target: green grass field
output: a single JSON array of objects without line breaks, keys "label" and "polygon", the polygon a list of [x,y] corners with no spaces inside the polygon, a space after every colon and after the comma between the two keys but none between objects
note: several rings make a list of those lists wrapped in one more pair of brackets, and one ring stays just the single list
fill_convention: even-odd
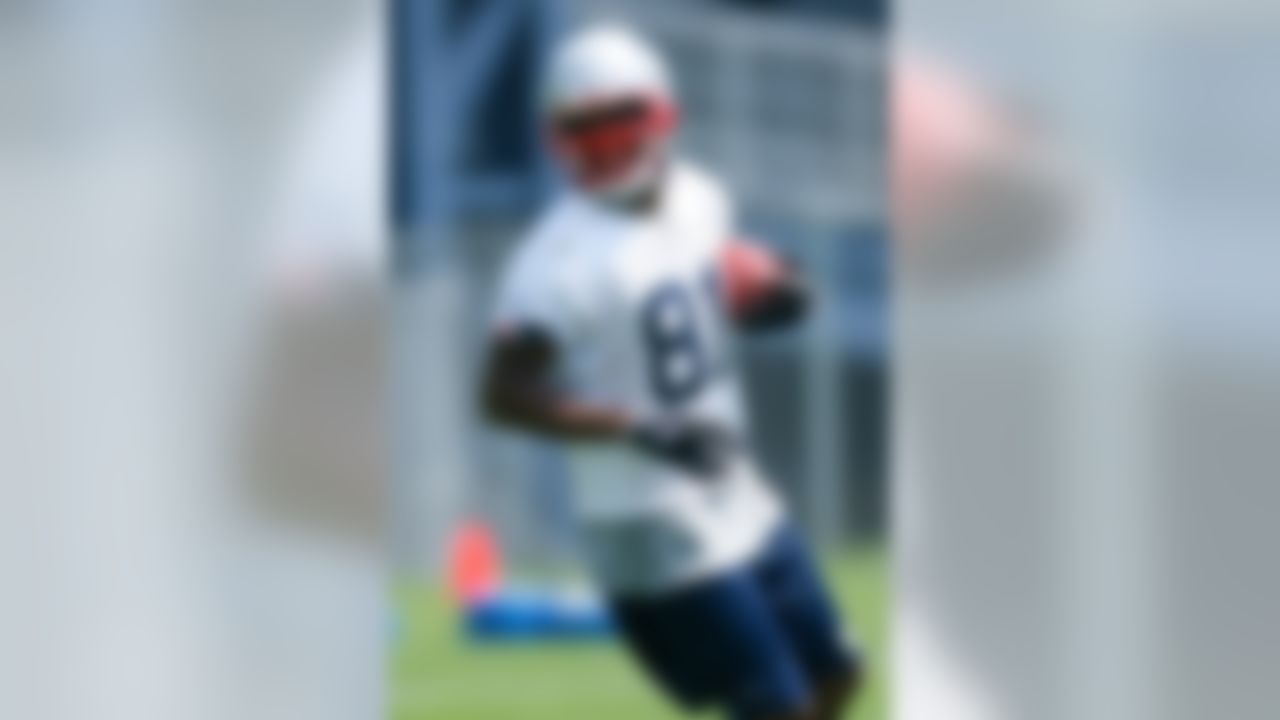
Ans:
[{"label": "green grass field", "polygon": [[[563,647],[502,647],[469,645],[461,636],[446,598],[435,588],[405,584],[396,590],[402,621],[400,642],[392,661],[392,720],[673,720],[684,716],[668,704],[629,663],[618,646],[609,642]],[[888,623],[889,594],[886,558],[882,550],[858,549],[830,559],[829,577],[870,661],[870,682],[852,720],[883,720],[887,719]]]}]

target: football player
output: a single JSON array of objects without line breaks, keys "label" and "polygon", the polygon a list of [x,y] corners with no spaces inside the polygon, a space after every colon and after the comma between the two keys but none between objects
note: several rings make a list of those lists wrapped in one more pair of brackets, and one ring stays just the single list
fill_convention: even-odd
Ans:
[{"label": "football player", "polygon": [[767,720],[834,720],[856,692],[860,673],[859,657],[844,639],[835,607],[811,555],[749,453],[745,412],[731,356],[733,336],[740,330],[780,326],[804,315],[807,288],[794,271],[758,246],[736,241],[730,198],[710,175],[673,156],[671,141],[678,122],[676,98],[663,62],[642,40],[621,27],[596,27],[572,36],[553,57],[541,94],[547,135],[571,182],[516,248],[501,279],[483,395],[485,413],[497,423],[560,440],[568,447],[585,552],[630,651],[655,680],[688,708],[719,707],[735,718]]}]

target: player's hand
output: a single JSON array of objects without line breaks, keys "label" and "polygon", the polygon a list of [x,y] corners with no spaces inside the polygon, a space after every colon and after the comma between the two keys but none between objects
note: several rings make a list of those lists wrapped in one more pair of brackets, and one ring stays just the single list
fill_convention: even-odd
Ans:
[{"label": "player's hand", "polygon": [[696,476],[709,479],[719,477],[727,468],[734,449],[734,443],[730,434],[717,425],[700,420],[685,418],[665,418],[639,423],[629,432],[629,440],[644,453],[678,466]]},{"label": "player's hand", "polygon": [[720,259],[720,273],[725,304],[731,316],[741,328],[749,330],[769,330],[789,326],[804,316],[810,303],[811,291],[794,264],[786,259],[773,253],[760,244],[745,240],[735,240],[726,244]]}]

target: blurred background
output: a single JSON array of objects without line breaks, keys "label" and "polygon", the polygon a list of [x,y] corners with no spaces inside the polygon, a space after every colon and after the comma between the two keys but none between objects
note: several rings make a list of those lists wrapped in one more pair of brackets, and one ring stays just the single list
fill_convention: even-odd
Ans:
[{"label": "blurred background", "polygon": [[0,714],[6,717],[354,718],[379,715],[385,650],[383,334],[383,33],[381,3],[371,1],[7,0],[0,5],[0,234],[3,238],[5,345],[3,452],[5,552]]},{"label": "blurred background", "polygon": [[[572,576],[574,547],[554,451],[484,429],[470,411],[474,354],[495,263],[554,183],[529,114],[532,75],[554,39],[589,16],[629,19],[669,50],[688,105],[687,148],[740,194],[744,228],[793,255],[822,283],[824,303],[804,329],[745,347],[763,459],[820,546],[878,674],[863,718],[884,717],[887,624],[893,614],[895,715],[907,720],[1273,718],[1277,704],[1277,429],[1280,425],[1277,222],[1280,12],[1254,1],[1000,3],[902,0],[893,5],[893,132],[886,133],[885,5],[851,0],[591,3],[338,0],[0,0],[0,538],[0,717],[144,720],[252,718],[662,718],[670,713],[611,645],[505,648],[468,643],[440,581],[457,523],[480,516],[493,525],[514,573],[533,579]],[[885,135],[892,135],[893,312],[886,305]],[[893,518],[885,519],[885,436],[892,435]],[[891,408],[885,408],[887,315],[894,317]],[[889,613],[884,537],[892,526],[894,599]]]},{"label": "blurred background", "polygon": [[[488,428],[475,411],[475,389],[496,272],[534,214],[556,189],[558,178],[544,149],[535,100],[540,66],[560,38],[580,25],[605,20],[627,23],[658,44],[672,66],[684,111],[680,148],[724,179],[738,201],[740,229],[794,259],[812,278],[820,300],[811,319],[797,330],[745,342],[743,364],[758,453],[805,529],[829,560],[851,617],[879,660],[887,596],[883,545],[886,532],[885,402],[887,277],[884,7],[874,0],[712,2],[559,0],[519,3],[425,2],[393,1],[391,24],[393,271],[393,566],[404,627],[396,658],[393,705],[397,718],[675,717],[613,648],[497,649],[469,646],[440,591],[452,542],[465,521],[477,519],[493,529],[510,573],[532,583],[579,576],[563,459],[555,447]],[[883,717],[883,688],[878,686],[860,718]]]}]

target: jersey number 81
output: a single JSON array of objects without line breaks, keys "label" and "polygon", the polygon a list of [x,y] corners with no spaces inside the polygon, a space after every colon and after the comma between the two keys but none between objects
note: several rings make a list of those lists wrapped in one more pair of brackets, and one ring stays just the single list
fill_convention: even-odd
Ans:
[{"label": "jersey number 81", "polygon": [[[683,403],[697,394],[711,376],[713,369],[700,329],[696,304],[699,298],[686,285],[676,281],[670,281],[656,287],[644,301],[641,310],[642,333],[647,350],[650,383],[655,394],[662,402],[673,405]],[[708,273],[706,287],[713,298],[719,297],[714,274]]]}]

